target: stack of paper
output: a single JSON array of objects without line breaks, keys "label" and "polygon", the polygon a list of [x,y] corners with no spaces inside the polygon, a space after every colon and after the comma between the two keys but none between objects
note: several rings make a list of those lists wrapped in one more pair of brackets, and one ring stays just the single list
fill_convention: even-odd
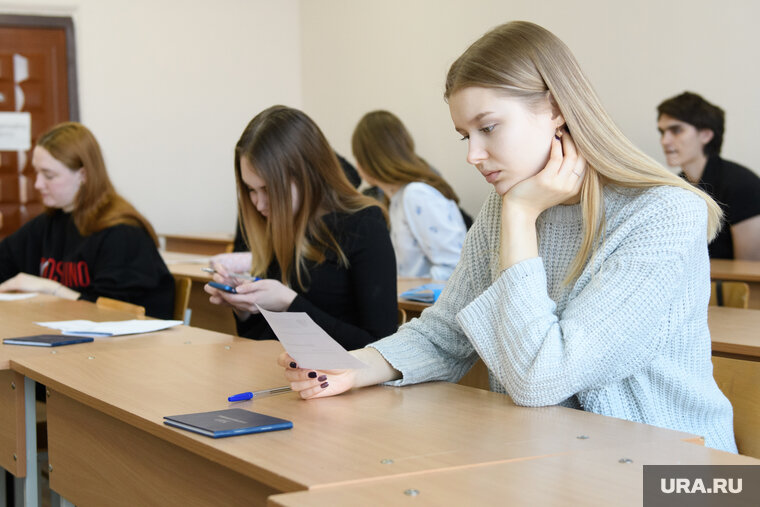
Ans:
[{"label": "stack of paper", "polygon": [[182,324],[182,321],[176,320],[133,320],[102,322],[94,322],[87,320],[67,320],[69,321],[46,322],[36,322],[36,324],[49,328],[61,330],[63,335],[74,336],[112,336],[147,333],[167,329]]}]

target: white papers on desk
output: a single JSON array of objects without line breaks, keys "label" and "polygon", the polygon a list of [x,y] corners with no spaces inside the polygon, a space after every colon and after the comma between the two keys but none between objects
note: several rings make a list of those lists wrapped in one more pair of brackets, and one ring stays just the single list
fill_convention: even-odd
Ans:
[{"label": "white papers on desk", "polygon": [[86,320],[67,320],[69,321],[45,322],[36,322],[36,324],[49,328],[61,330],[63,335],[76,336],[90,336],[94,337],[103,336],[114,336],[147,333],[162,330],[182,324],[182,321],[176,320],[133,320],[102,322],[94,322]]},{"label": "white papers on desk", "polygon": [[0,293],[0,301],[13,301],[26,299],[31,298],[37,295],[37,293]]},{"label": "white papers on desk", "polygon": [[304,368],[318,370],[365,368],[369,366],[350,354],[310,318],[308,314],[301,312],[276,312],[268,311],[259,307],[260,311],[288,353],[297,363],[299,368]]}]

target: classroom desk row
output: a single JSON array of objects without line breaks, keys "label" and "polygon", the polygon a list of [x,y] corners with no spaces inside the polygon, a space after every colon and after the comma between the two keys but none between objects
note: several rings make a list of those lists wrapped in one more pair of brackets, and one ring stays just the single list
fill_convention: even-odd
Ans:
[{"label": "classroom desk row", "polygon": [[711,259],[711,280],[737,281],[747,283],[750,289],[749,300],[749,308],[756,309],[760,309],[760,262],[756,261],[728,260],[724,259]]},{"label": "classroom desk row", "polygon": [[[541,476],[564,478],[534,493],[540,498],[556,493],[555,502],[579,496],[578,485],[605,479],[611,459],[633,459],[633,466],[613,472],[613,483],[594,492],[600,504],[640,504],[641,464],[662,462],[760,464],[754,460],[700,447],[698,436],[559,407],[529,408],[515,406],[507,396],[454,384],[431,383],[401,388],[378,386],[322,400],[302,401],[294,393],[234,404],[226,402],[228,394],[283,385],[284,379],[274,360],[282,349],[278,342],[258,342],[183,326],[157,333],[113,338],[52,350],[0,345],[0,465],[20,477],[26,476],[30,491],[34,469],[20,458],[33,460],[36,454],[24,444],[34,440],[34,381],[47,386],[47,422],[51,488],[76,505],[260,505],[324,504],[348,505],[352,498],[401,501],[408,496],[397,489],[422,491],[429,506],[441,500],[451,503],[472,485],[482,501],[519,501],[524,491],[509,484],[537,484]],[[293,430],[216,440],[163,425],[162,416],[222,409],[233,405],[292,420]],[[33,321],[66,319],[121,320],[131,316],[85,303],[40,296],[28,300],[0,303],[1,338],[41,332]],[[584,462],[600,470],[589,476]],[[32,493],[27,491],[28,505],[37,505]],[[504,472],[515,476],[505,483]]]},{"label": "classroom desk row", "polygon": [[[228,334],[236,334],[235,321],[229,308],[209,303],[209,296],[203,289],[206,283],[212,279],[210,274],[200,269],[209,265],[209,257],[198,254],[162,251],[162,255],[171,273],[177,277],[188,277],[192,282],[189,306],[191,313],[190,325]],[[398,301],[399,307],[407,312],[408,318],[417,317],[429,304],[411,301],[401,298],[400,294],[404,291],[432,281],[427,278],[398,278],[397,283]]]},{"label": "classroom desk row", "polygon": [[[230,311],[226,308],[210,304],[203,287],[211,278],[210,274],[200,271],[202,267],[207,266],[209,257],[193,253],[161,252],[173,275],[191,278],[192,283],[189,307],[192,311],[191,322],[193,326],[229,334],[236,334],[235,322]],[[711,260],[711,279],[716,280],[741,281],[750,285],[750,295],[749,308],[760,310],[760,262],[721,260]],[[397,281],[398,300],[399,308],[406,312],[407,320],[418,316],[429,304],[402,299],[400,293],[432,281],[427,278],[415,278],[399,277]]]}]

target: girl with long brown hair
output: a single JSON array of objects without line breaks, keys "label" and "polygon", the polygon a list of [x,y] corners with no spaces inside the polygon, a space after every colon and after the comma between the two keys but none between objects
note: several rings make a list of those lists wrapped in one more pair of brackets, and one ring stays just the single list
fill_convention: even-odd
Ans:
[{"label": "girl with long brown hair", "polygon": [[95,301],[100,295],[144,306],[148,315],[160,318],[171,318],[173,313],[174,281],[157,250],[158,241],[152,226],[132,205],[116,192],[108,176],[99,144],[90,130],[75,121],[56,125],[40,136],[33,151],[32,162],[36,172],[35,187],[40,193],[46,211],[23,226],[0,244],[0,292],[12,291],[48,293],[63,298]]},{"label": "girl with long brown hair", "polygon": [[230,305],[234,310],[240,336],[257,339],[274,339],[274,334],[258,311],[257,306],[273,311],[297,311],[309,313],[313,320],[345,347],[361,347],[396,330],[397,317],[396,266],[385,214],[373,199],[362,195],[353,187],[340,167],[337,157],[318,126],[303,111],[283,106],[273,106],[257,115],[246,127],[235,148],[235,165],[240,223],[251,254],[250,274],[262,280],[248,281],[228,275],[223,265],[215,263],[215,280],[236,287],[236,294],[230,294],[206,285],[212,303]]},{"label": "girl with long brown hair", "polygon": [[459,199],[454,191],[442,177],[433,170],[425,160],[416,154],[414,142],[409,132],[399,118],[390,112],[380,110],[365,114],[355,128],[352,138],[352,147],[359,173],[365,181],[380,188],[389,200],[389,212],[391,227],[391,237],[395,252],[399,276],[414,277],[428,277],[438,280],[447,280],[458,262],[466,231],[464,220],[457,205]]},{"label": "girl with long brown hair", "polygon": [[353,353],[371,368],[313,373],[328,378],[326,387],[310,378],[310,371],[291,367],[287,353],[278,358],[292,387],[305,398],[334,395],[351,388],[385,382],[401,385],[435,380],[458,381],[480,357],[488,368],[491,390],[509,395],[516,404],[531,406],[561,405],[704,436],[709,447],[736,452],[731,405],[713,380],[707,312],[710,284],[707,242],[718,230],[721,210],[708,195],[669,172],[634,146],[612,122],[569,49],[554,34],[530,22],[511,22],[493,29],[473,44],[450,66],[445,93],[455,129],[468,145],[467,161],[494,187],[465,241],[461,260],[437,302],[394,335]]}]

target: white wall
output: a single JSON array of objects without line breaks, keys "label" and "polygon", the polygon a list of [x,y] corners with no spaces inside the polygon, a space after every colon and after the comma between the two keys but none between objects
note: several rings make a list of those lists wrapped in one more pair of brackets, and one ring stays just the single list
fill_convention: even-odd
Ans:
[{"label": "white wall", "polygon": [[274,102],[300,107],[316,119],[338,151],[351,158],[350,137],[357,120],[370,109],[385,108],[399,115],[415,137],[419,153],[445,174],[471,213],[477,212],[489,187],[465,162],[465,144],[459,141],[442,98],[444,76],[450,64],[472,42],[493,26],[516,18],[537,22],[555,32],[572,48],[612,115],[627,135],[648,153],[663,161],[655,126],[655,107],[660,101],[689,88],[727,110],[727,131],[723,154],[760,172],[760,152],[755,149],[760,113],[760,48],[754,28],[760,16],[760,3],[753,0],[639,0],[632,2],[601,0],[316,0],[239,0],[193,1],[171,0],[18,0],[0,3],[0,13],[73,15],[76,33],[82,121],[92,128],[101,142],[114,183],[153,222],[159,232],[188,233],[231,232],[236,215],[231,152],[248,119]]},{"label": "white wall", "polygon": [[303,95],[304,107],[324,129],[338,151],[350,157],[350,136],[357,121],[368,110],[383,108],[398,114],[413,134],[420,154],[441,171],[457,190],[467,211],[477,212],[489,187],[465,161],[465,145],[459,142],[442,97],[444,78],[450,64],[475,40],[492,27],[510,20],[521,19],[536,22],[553,31],[570,46],[618,125],[642,149],[664,163],[656,127],[656,104],[688,88],[727,110],[727,124],[723,155],[760,172],[760,151],[756,150],[760,101],[757,85],[760,81],[760,45],[755,31],[760,13],[760,2],[753,0],[637,0],[633,2],[602,0],[466,0],[394,0],[372,1],[340,0],[305,0],[301,2]]},{"label": "white wall", "polygon": [[248,121],[259,111],[277,102],[300,107],[301,94],[299,1],[295,0],[217,0],[210,2],[171,0],[43,0],[18,0],[12,3],[0,3],[0,12],[8,14],[70,15],[75,23],[81,121],[93,130],[102,146],[111,178],[119,191],[150,219],[158,232],[184,233],[233,232],[236,213],[233,161],[234,145]]}]

